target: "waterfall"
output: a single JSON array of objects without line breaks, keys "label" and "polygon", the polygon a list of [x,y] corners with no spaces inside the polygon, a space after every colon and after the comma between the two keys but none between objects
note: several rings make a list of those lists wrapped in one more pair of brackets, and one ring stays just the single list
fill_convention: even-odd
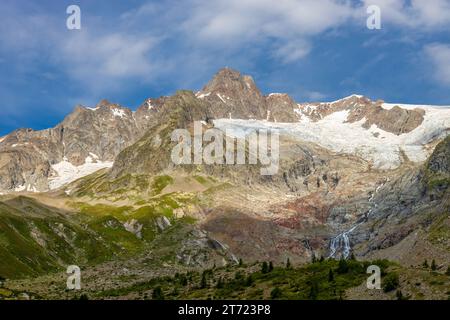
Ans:
[{"label": "waterfall", "polygon": [[[357,223],[349,229],[339,234],[330,240],[329,252],[329,258],[336,258],[336,255],[340,252],[342,253],[342,257],[346,258],[350,255],[351,249],[351,244],[349,236],[356,228],[368,220],[368,219],[373,213],[372,207],[367,213],[366,218],[362,221]],[[372,193],[369,199],[369,203],[373,203],[375,195],[381,188],[389,180],[387,179],[376,188],[374,193]],[[377,207],[376,203],[374,207]]]}]

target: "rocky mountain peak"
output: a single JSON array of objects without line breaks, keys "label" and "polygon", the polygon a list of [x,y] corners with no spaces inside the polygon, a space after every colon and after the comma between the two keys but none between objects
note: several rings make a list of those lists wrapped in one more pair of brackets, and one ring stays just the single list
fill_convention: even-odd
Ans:
[{"label": "rocky mountain peak", "polygon": [[228,68],[223,68],[217,72],[211,81],[203,88],[202,92],[206,94],[209,93],[218,93],[226,96],[232,98],[239,98],[239,96],[243,94],[257,97],[261,97],[261,92],[257,87],[252,77],[247,75],[243,75],[238,71]]},{"label": "rocky mountain peak", "polygon": [[228,68],[224,68],[219,70],[210,82],[200,91],[195,95],[199,99],[206,100],[210,106],[209,113],[215,118],[259,119],[265,118],[267,114],[267,110],[265,100],[251,76],[243,75],[238,71]]},{"label": "rocky mountain peak", "polygon": [[96,108],[100,108],[104,106],[109,106],[113,104],[108,100],[106,99],[102,99],[96,106]]}]

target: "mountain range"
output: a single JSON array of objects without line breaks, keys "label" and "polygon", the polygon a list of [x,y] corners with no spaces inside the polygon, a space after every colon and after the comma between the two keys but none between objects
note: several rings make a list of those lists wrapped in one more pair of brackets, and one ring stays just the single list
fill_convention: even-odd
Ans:
[{"label": "mountain range", "polygon": [[[283,93],[262,94],[251,77],[225,67],[199,92],[180,90],[172,96],[148,99],[135,111],[103,99],[94,107],[77,106],[58,126],[45,130],[19,129],[0,139],[0,275],[9,279],[12,292],[25,288],[38,297],[57,297],[64,269],[69,265],[82,265],[88,280],[86,290],[92,294],[120,287],[132,287],[140,282],[177,273],[223,268],[266,261],[279,265],[290,263],[301,266],[321,257],[333,259],[389,260],[408,275],[400,279],[404,290],[413,298],[446,298],[450,279],[439,280],[438,290],[424,280],[421,288],[410,282],[425,261],[434,261],[436,277],[442,277],[450,263],[450,108],[418,105],[392,104],[355,94],[333,102],[300,103]],[[186,129],[192,133],[194,121],[202,122],[203,129],[216,128],[238,139],[243,139],[254,130],[271,129],[280,132],[279,171],[273,176],[260,175],[260,165],[213,165],[203,164],[175,165],[170,158],[175,143],[170,136],[175,129]],[[348,290],[348,298],[366,294],[355,288]]]}]

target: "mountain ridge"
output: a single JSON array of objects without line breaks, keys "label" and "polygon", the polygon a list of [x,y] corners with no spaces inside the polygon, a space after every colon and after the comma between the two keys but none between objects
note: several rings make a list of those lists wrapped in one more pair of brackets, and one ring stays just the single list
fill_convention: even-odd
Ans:
[{"label": "mountain ridge", "polygon": [[[53,128],[39,131],[28,129],[19,129],[2,138],[0,144],[0,171],[3,177],[0,181],[0,192],[21,191],[49,191],[48,178],[60,175],[53,165],[66,161],[70,171],[85,171],[90,174],[96,168],[85,170],[87,162],[102,163],[107,168],[123,150],[139,140],[152,127],[158,124],[159,118],[158,114],[164,111],[170,97],[161,97],[156,99],[149,98],[135,111],[103,99],[93,108],[78,106],[59,124]],[[417,107],[413,109],[396,106],[387,108],[382,100],[372,101],[360,95],[353,95],[329,103],[297,103],[288,94],[269,94],[264,96],[259,90],[252,78],[229,68],[225,68],[220,70],[202,90],[194,94],[196,100],[193,104],[203,105],[204,120],[225,119],[261,120],[277,123],[315,122],[341,111],[348,111],[347,122],[350,124],[365,120],[360,126],[367,130],[374,126],[383,131],[394,133],[398,136],[412,131],[423,123],[426,111]]]}]

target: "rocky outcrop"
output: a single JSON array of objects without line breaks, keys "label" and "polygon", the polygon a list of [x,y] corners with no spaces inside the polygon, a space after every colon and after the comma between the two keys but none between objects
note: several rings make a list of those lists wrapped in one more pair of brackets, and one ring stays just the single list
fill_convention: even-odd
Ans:
[{"label": "rocky outcrop", "polygon": [[405,133],[409,133],[421,125],[424,119],[425,110],[418,108],[412,110],[404,109],[399,106],[395,106],[389,109],[383,107],[384,101],[381,100],[373,101],[363,96],[353,95],[330,103],[317,103],[303,104],[299,105],[299,112],[307,116],[314,121],[318,121],[335,112],[344,111],[348,111],[347,122],[352,123],[364,120],[361,127],[368,129],[374,125],[383,130],[398,135]]},{"label": "rocky outcrop", "polygon": [[296,102],[287,94],[273,93],[265,97],[266,102],[267,114],[266,120],[273,122],[296,122],[300,120],[301,116],[295,111],[298,107]]}]

